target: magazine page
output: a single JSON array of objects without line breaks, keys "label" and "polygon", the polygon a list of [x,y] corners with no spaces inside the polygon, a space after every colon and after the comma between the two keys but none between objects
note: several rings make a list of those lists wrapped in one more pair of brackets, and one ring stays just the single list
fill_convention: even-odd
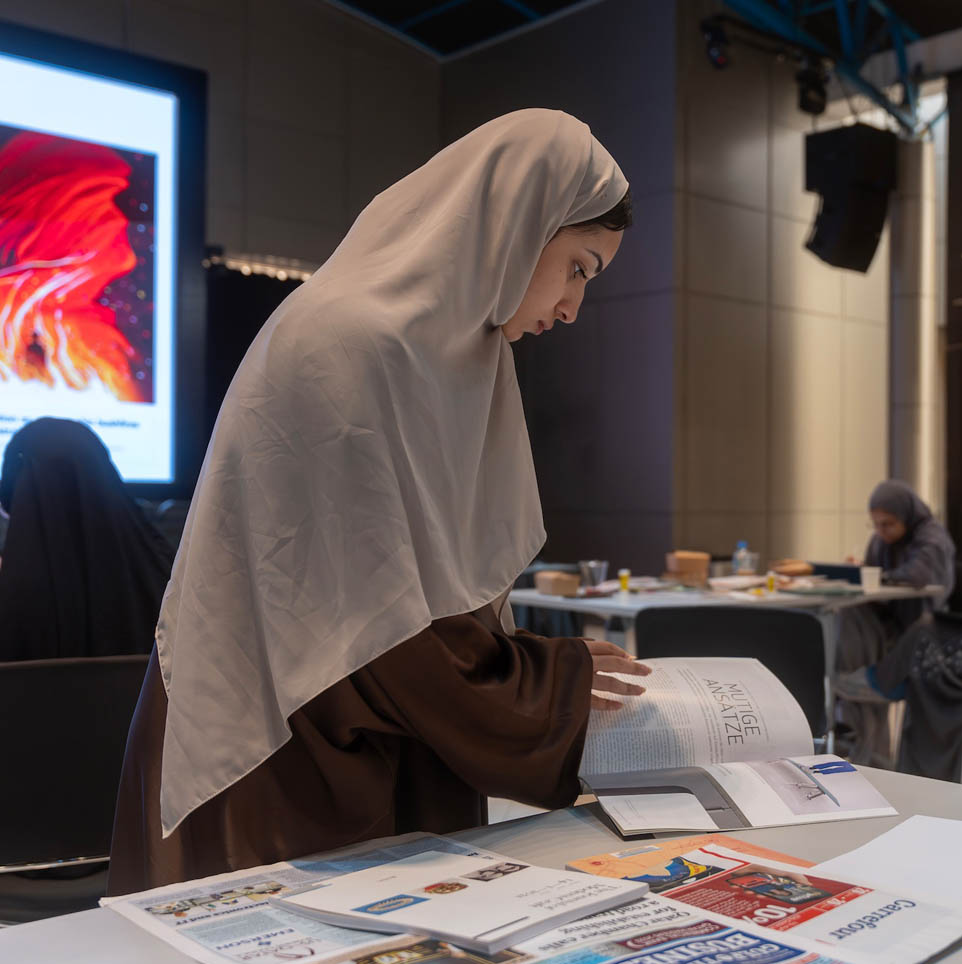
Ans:
[{"label": "magazine page", "polygon": [[676,863],[674,878],[658,884],[659,896],[760,927],[791,940],[804,941],[853,964],[910,964],[924,960],[962,938],[962,915],[899,890],[877,889],[819,875],[816,871],[779,860],[751,857],[741,851],[719,846],[715,837],[709,842],[672,858]]},{"label": "magazine page", "polygon": [[[580,774],[591,784],[591,776],[629,771],[692,766],[752,760],[765,760],[811,753],[813,744],[810,730],[800,706],[781,681],[757,660],[740,658],[658,658],[643,661],[653,670],[642,682],[647,691],[639,696],[624,697],[624,706],[616,712],[595,712],[590,715]],[[637,677],[623,677],[626,681],[637,682]]]},{"label": "magazine page", "polygon": [[335,927],[271,905],[269,898],[298,890],[311,883],[430,850],[444,850],[496,859],[497,855],[440,837],[422,836],[387,847],[362,849],[332,860],[294,860],[167,886],[139,893],[100,900],[102,904],[192,958],[205,964],[224,964],[228,961],[273,964],[295,960],[305,963],[349,961],[361,951],[370,951],[398,941],[381,934]]},{"label": "magazine page", "polygon": [[607,775],[593,778],[590,785],[602,807],[623,835],[684,830],[740,829],[808,824],[818,822],[895,815],[896,811],[866,777],[852,764],[834,755],[812,755],[733,763]]},{"label": "magazine page", "polygon": [[639,880],[648,883],[652,894],[659,893],[692,879],[701,869],[683,856],[706,845],[725,848],[736,852],[747,858],[779,861],[801,867],[812,867],[812,862],[771,850],[731,836],[716,833],[650,841],[635,847],[577,859],[567,862],[566,866],[570,869],[598,875]]},{"label": "magazine page", "polygon": [[523,862],[428,851],[384,865],[330,879],[271,901],[281,908],[308,913],[332,924],[389,932],[414,932],[490,953],[559,924],[642,897],[648,886],[632,881],[592,878],[576,873],[535,866]]}]

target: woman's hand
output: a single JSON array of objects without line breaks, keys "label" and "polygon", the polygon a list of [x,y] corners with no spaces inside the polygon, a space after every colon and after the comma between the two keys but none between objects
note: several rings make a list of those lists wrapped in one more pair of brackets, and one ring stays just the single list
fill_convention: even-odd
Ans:
[{"label": "woman's hand", "polygon": [[588,639],[583,639],[592,658],[593,668],[591,703],[591,710],[615,710],[623,706],[621,702],[596,695],[596,691],[624,695],[639,695],[645,692],[645,687],[629,683],[608,674],[615,673],[627,675],[646,676],[651,672],[650,668],[636,661],[620,647],[610,642]]}]

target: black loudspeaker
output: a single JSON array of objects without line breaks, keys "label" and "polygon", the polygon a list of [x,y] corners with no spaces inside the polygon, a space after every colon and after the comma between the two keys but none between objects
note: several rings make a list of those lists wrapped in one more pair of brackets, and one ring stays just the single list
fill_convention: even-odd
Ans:
[{"label": "black loudspeaker", "polygon": [[806,190],[821,194],[821,204],[806,247],[824,261],[834,266],[865,272],[871,263],[885,222],[889,194],[896,184],[897,135],[861,123],[806,135]]}]

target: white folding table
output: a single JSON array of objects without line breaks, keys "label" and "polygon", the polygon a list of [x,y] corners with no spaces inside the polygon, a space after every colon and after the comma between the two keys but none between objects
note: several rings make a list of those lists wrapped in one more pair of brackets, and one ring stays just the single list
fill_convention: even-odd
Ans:
[{"label": "white folding table", "polygon": [[[98,909],[0,930],[0,963],[5,964],[189,964],[190,959],[109,909]],[[962,785],[860,767],[897,810],[900,816],[731,833],[757,844],[817,862],[860,846],[914,813],[962,819]],[[562,869],[567,861],[625,847],[623,839],[613,833],[601,819],[597,803],[590,804],[465,831],[451,836],[524,861]],[[943,954],[938,960],[962,964],[962,949]]]}]

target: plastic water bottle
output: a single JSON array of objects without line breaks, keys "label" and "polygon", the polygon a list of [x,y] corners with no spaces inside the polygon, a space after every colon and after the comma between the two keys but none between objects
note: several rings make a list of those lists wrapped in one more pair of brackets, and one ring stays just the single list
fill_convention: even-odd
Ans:
[{"label": "plastic water bottle", "polygon": [[732,574],[748,573],[751,569],[750,562],[750,556],[747,541],[742,540],[737,543],[735,551],[732,558]]}]

